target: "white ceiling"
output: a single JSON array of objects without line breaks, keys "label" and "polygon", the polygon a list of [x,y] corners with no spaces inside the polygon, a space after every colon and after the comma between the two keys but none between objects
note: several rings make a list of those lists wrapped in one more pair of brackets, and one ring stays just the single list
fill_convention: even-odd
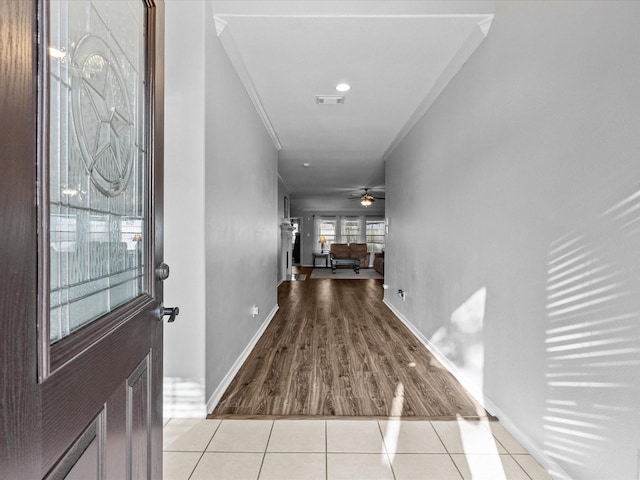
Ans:
[{"label": "white ceiling", "polygon": [[[291,205],[308,210],[325,211],[364,208],[348,196],[367,186],[379,193],[384,193],[384,159],[429,107],[485,37],[492,22],[493,2],[471,1],[243,1],[213,1],[217,33],[279,152],[279,173],[291,194]],[[344,81],[352,85],[343,105],[317,105],[315,95],[339,95],[334,86]],[[366,213],[384,211],[384,201],[376,201]]]}]

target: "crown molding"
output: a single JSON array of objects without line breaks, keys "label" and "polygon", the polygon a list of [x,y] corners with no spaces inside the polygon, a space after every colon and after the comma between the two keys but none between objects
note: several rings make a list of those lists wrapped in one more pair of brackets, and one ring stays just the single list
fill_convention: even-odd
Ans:
[{"label": "crown molding", "polygon": [[482,43],[488,34],[495,15],[491,14],[483,17],[472,30],[457,52],[442,72],[423,100],[419,104],[414,112],[409,118],[385,152],[383,158],[386,160],[429,109],[481,43]]},{"label": "crown molding", "polygon": [[478,23],[477,25],[481,32],[485,38],[488,34],[491,27],[494,17],[495,16],[491,15],[489,17],[479,22]]},{"label": "crown molding", "polygon": [[216,29],[216,33],[218,37],[220,37],[225,29],[228,25],[228,23],[219,16],[215,15],[214,16],[214,24]]},{"label": "crown molding", "polygon": [[223,46],[247,93],[266,129],[275,147],[279,152],[282,148],[282,145],[256,90],[239,51],[228,27],[228,23],[223,20],[220,16],[214,14],[214,22],[217,35]]},{"label": "crown molding", "polygon": [[442,14],[243,14],[222,13],[214,15],[219,18],[275,18],[279,19],[283,18],[298,19],[334,19],[338,18],[355,19],[418,19],[441,18],[471,18],[484,17],[494,14],[486,13],[481,13],[459,14],[454,13]]},{"label": "crown molding", "polygon": [[[383,157],[385,161],[411,130],[426,113],[468,59],[487,36],[494,18],[494,14],[473,14],[469,15],[451,14],[417,15],[406,16],[411,18],[422,17],[426,18],[443,17],[480,17],[479,21],[463,43],[456,54],[442,72],[426,96],[419,104],[403,126],[385,152]],[[282,150],[282,145],[256,90],[226,21],[222,17],[248,16],[255,17],[277,17],[318,18],[329,17],[374,18],[405,17],[405,15],[236,15],[227,13],[214,15],[214,21],[217,34],[227,54],[265,127],[274,145],[278,151]]]}]

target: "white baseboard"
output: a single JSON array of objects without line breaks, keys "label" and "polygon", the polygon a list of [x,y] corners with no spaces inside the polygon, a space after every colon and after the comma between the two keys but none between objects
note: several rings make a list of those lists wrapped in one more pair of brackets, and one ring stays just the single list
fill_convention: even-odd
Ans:
[{"label": "white baseboard", "polygon": [[572,480],[569,474],[553,460],[549,458],[531,438],[520,430],[512,420],[489,398],[466,378],[464,374],[433,344],[399,311],[385,298],[383,302],[413,334],[480,404],[492,415],[497,416],[501,424],[555,480]]},{"label": "white baseboard", "polygon": [[279,309],[279,305],[276,305],[266,318],[251,340],[237,359],[215,390],[207,402],[207,412],[212,412],[215,408],[226,390],[251,352],[273,318]]}]

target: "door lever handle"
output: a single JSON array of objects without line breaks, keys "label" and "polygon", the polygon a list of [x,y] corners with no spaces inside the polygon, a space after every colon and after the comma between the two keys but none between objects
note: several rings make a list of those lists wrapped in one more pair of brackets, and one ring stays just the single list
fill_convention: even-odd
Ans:
[{"label": "door lever handle", "polygon": [[165,307],[161,304],[159,307],[159,320],[162,320],[164,316],[169,316],[169,318],[166,322],[170,323],[174,322],[177,315],[178,317],[179,313],[179,307]]}]

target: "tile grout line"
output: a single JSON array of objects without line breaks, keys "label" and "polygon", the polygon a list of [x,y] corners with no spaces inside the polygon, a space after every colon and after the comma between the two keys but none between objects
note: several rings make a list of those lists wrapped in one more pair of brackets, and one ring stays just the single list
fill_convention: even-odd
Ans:
[{"label": "tile grout line", "polygon": [[328,421],[324,420],[325,438],[325,480],[329,480],[328,461],[328,429],[327,422]]},{"label": "tile grout line", "polygon": [[529,471],[522,466],[516,459],[512,453],[503,445],[499,441],[496,437],[496,441],[498,441],[505,449],[510,457],[511,457],[513,461],[525,474],[530,480],[533,480],[533,478],[529,473]]},{"label": "tile grout line", "polygon": [[[389,452],[386,445],[385,440],[384,434],[382,431],[382,426],[380,425],[380,421],[377,421],[379,432],[381,436],[381,440],[382,446],[386,455],[387,460],[392,474],[393,480],[396,480],[396,477],[392,462],[390,456]],[[396,451],[395,455],[397,455],[397,448]]]},{"label": "tile grout line", "polygon": [[187,480],[191,479],[200,462],[204,456],[205,451],[201,451],[203,452],[200,452],[200,456],[198,459],[191,472],[187,478]]},{"label": "tile grout line", "polygon": [[272,434],[275,424],[275,420],[272,420],[272,423],[267,440],[267,441],[264,447],[263,457],[260,466],[256,480],[259,480],[261,475],[265,460],[268,447]]},{"label": "tile grout line", "polygon": [[[495,442],[501,446],[507,453],[509,456],[514,462],[525,474],[530,480],[534,480],[533,479],[529,473],[514,457],[512,453],[497,437],[490,428],[490,430],[493,438]],[[507,434],[511,435],[507,430]]]},{"label": "tile grout line", "polygon": [[[200,462],[204,456],[204,452],[205,453],[208,446],[219,429],[222,422],[220,422],[216,428],[213,434],[207,443],[202,451],[198,460],[191,471],[187,479],[188,480],[192,477]],[[169,424],[170,420],[165,426]],[[164,449],[163,451],[163,456],[164,454]]]},{"label": "tile grout line", "polygon": [[450,460],[453,464],[460,477],[461,480],[464,480],[464,477],[457,464],[454,460],[449,449],[438,432],[433,425],[433,422],[429,421],[429,423],[431,427],[434,431],[436,435],[445,449],[446,452]]},{"label": "tile grout line", "polygon": [[222,425],[223,420],[221,420],[216,428],[213,433],[213,434],[207,443],[203,451],[203,453],[206,452],[213,439],[218,432]]},{"label": "tile grout line", "polygon": [[521,468],[521,469],[529,479],[533,480],[533,479],[529,473],[529,471],[527,470],[516,460],[511,452],[509,452],[509,456],[510,455],[512,459],[519,468]]}]

